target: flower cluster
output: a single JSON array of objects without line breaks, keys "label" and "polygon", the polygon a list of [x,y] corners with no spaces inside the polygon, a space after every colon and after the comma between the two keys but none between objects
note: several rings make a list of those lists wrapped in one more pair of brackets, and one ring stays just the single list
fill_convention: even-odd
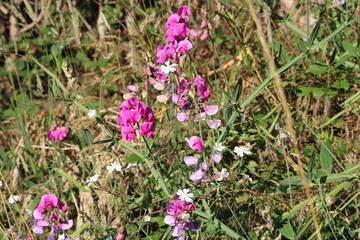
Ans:
[{"label": "flower cluster", "polygon": [[[198,108],[195,114],[195,120],[205,120],[206,116],[211,116],[217,113],[219,109],[218,105],[205,105],[204,103],[208,101],[211,95],[211,92],[209,88],[207,88],[205,80],[199,75],[194,78],[193,84],[191,84],[189,80],[185,79],[181,80],[177,88],[177,93],[172,94],[172,101],[176,104],[183,110],[192,110],[196,109],[194,105],[190,103],[189,99],[187,97],[189,90],[195,87],[197,91],[196,99],[195,99]],[[187,113],[181,112],[177,114],[177,119],[182,122],[189,120],[191,114]],[[211,128],[218,128],[221,124],[221,120],[216,119],[216,122],[208,123]]]},{"label": "flower cluster", "polygon": [[121,133],[124,140],[129,141],[136,138],[135,128],[141,120],[145,121],[139,127],[141,136],[146,136],[149,138],[153,138],[155,133],[155,125],[153,122],[154,117],[153,110],[135,97],[131,97],[122,103],[119,110],[118,121],[121,129]]},{"label": "flower cluster", "polygon": [[190,32],[188,25],[189,21],[190,9],[188,6],[183,6],[178,9],[177,13],[171,15],[168,19],[165,25],[166,33],[165,40],[170,43],[164,46],[160,44],[157,49],[157,63],[164,63],[169,60],[173,60],[178,64],[179,60],[178,54],[182,53],[186,54],[188,50],[192,48],[192,43],[188,40],[186,38]]},{"label": "flower cluster", "polygon": [[33,232],[37,234],[43,234],[47,226],[51,226],[51,236],[54,232],[58,233],[61,230],[65,230],[70,229],[73,225],[73,220],[62,220],[59,215],[59,212],[66,213],[68,206],[63,204],[59,198],[52,194],[46,194],[41,197],[40,204],[36,206],[33,213],[33,216],[35,220],[34,225],[32,228]]},{"label": "flower cluster", "polygon": [[59,139],[62,140],[66,138],[69,132],[69,131],[68,127],[62,126],[58,126],[60,127],[53,126],[48,132],[47,136],[49,140],[55,140]]},{"label": "flower cluster", "polygon": [[176,193],[167,207],[167,215],[164,220],[167,225],[175,227],[171,230],[170,234],[180,240],[186,240],[186,235],[185,230],[189,231],[190,230],[199,230],[201,223],[200,221],[191,221],[189,212],[196,210],[195,206],[192,202],[191,196],[192,197],[194,196],[190,193],[188,193],[189,189],[179,190],[177,194]]}]

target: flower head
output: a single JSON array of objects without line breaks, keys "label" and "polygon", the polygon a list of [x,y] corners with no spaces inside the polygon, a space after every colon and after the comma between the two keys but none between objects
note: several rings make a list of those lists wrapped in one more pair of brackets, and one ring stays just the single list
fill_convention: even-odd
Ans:
[{"label": "flower head", "polygon": [[[37,234],[43,234],[46,228],[51,225],[51,232],[50,236],[54,235],[53,233],[61,230],[65,230],[70,229],[73,225],[73,220],[62,220],[58,214],[66,212],[68,207],[67,205],[63,205],[59,198],[52,194],[46,194],[42,196],[40,201],[40,205],[37,205],[34,210],[33,214],[34,220],[35,218],[34,225],[32,228],[33,232]],[[54,211],[54,209],[58,209],[58,211]]]},{"label": "flower head", "polygon": [[238,157],[243,157],[245,153],[247,155],[251,154],[250,148],[249,148],[245,146],[239,146],[241,147],[236,147],[234,148],[234,152],[236,153]]},{"label": "flower head", "polygon": [[215,143],[214,147],[214,151],[221,152],[225,149],[227,148],[223,146],[223,143],[219,142],[221,143]]},{"label": "flower head", "polygon": [[203,150],[204,146],[203,140],[199,137],[195,136],[193,136],[188,140],[187,140],[189,147],[193,150],[199,150],[199,151]]},{"label": "flower head", "polygon": [[191,190],[187,189],[182,189],[184,190],[178,190],[176,194],[178,195],[180,200],[186,202],[192,202],[192,198],[195,196],[191,193],[188,192]]},{"label": "flower head", "polygon": [[95,109],[91,109],[87,114],[88,118],[90,119],[94,119],[97,115],[96,110]]},{"label": "flower head", "polygon": [[12,195],[8,198],[8,202],[11,204],[15,204],[14,203],[19,201],[20,199],[21,198],[17,195]]},{"label": "flower head", "polygon": [[144,218],[144,222],[151,222],[151,216],[147,215],[145,216],[144,216],[143,220]]},{"label": "flower head", "polygon": [[49,132],[48,132],[47,136],[49,140],[58,140],[56,139],[62,140],[66,138],[69,132],[69,131],[68,127],[62,126],[58,126],[60,127],[54,127],[50,128]]},{"label": "flower head", "polygon": [[109,166],[107,166],[108,173],[111,173],[115,170],[119,172],[120,171],[122,171],[122,167],[120,163],[116,162],[111,163]]},{"label": "flower head", "polygon": [[86,180],[86,183],[88,183],[88,186],[91,186],[91,184],[97,181],[98,181],[98,180],[100,176],[99,174],[97,174],[93,175],[93,176],[88,178],[88,180]]}]

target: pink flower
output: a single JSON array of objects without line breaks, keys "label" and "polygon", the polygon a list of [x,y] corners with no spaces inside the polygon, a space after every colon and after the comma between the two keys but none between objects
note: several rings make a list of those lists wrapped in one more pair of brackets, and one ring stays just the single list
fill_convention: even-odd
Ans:
[{"label": "pink flower", "polygon": [[217,119],[213,119],[215,120],[210,120],[207,122],[209,127],[213,129],[216,129],[220,127],[221,125],[221,120]]},{"label": "pink flower", "polygon": [[205,175],[205,174],[208,169],[208,163],[204,162],[203,162],[199,164],[195,170],[190,176],[190,180],[196,183],[200,184],[204,182],[209,182],[211,180],[210,177]]},{"label": "pink flower", "polygon": [[191,28],[190,33],[193,37],[198,37],[199,35],[199,34],[196,30],[192,29]]},{"label": "pink flower", "polygon": [[184,41],[180,41],[178,44],[177,49],[176,47],[176,52],[181,53],[187,53],[187,51],[193,47],[190,41],[188,40],[182,40]]},{"label": "pink flower", "polygon": [[142,136],[146,136],[152,139],[155,133],[155,126],[153,122],[154,116],[153,110],[135,97],[131,97],[122,103],[119,110],[118,120],[119,126],[120,124],[121,132],[122,136],[125,141],[129,141],[136,138],[135,127],[141,120],[146,121],[140,125],[140,133]]},{"label": "pink flower", "polygon": [[62,140],[66,138],[69,132],[69,131],[68,127],[62,126],[58,126],[60,127],[52,127],[49,131],[47,135],[48,139],[51,140],[55,140],[59,139]]},{"label": "pink flower", "polygon": [[189,115],[188,113],[177,113],[176,118],[177,116],[178,121],[183,122],[188,120],[190,116]]},{"label": "pink flower", "polygon": [[135,130],[134,126],[130,125],[125,125],[121,127],[121,132],[122,136],[125,141],[129,141],[136,138]]},{"label": "pink flower", "polygon": [[122,112],[121,117],[120,119],[118,116],[118,120],[121,119],[121,122],[118,122],[122,125],[130,125],[135,124],[135,123],[140,121],[141,117],[141,114],[137,111],[139,110],[131,109],[130,110],[126,110]]},{"label": "pink flower", "polygon": [[199,137],[195,136],[192,136],[188,141],[189,147],[193,150],[199,150],[199,151],[203,150],[204,146],[203,140]]},{"label": "pink flower", "polygon": [[127,87],[127,91],[130,93],[138,93],[140,91],[140,87],[137,85],[128,85]]},{"label": "pink flower", "polygon": [[184,159],[185,164],[188,166],[192,166],[197,164],[199,159],[198,157],[190,156],[185,156]]},{"label": "pink flower", "polygon": [[153,138],[155,133],[156,133],[155,128],[155,127],[154,123],[150,122],[145,122],[140,125],[140,134],[143,136],[147,136],[149,138]]},{"label": "pink flower", "polygon": [[215,152],[212,156],[212,160],[216,162],[217,163],[218,163],[222,160],[223,156],[221,153],[217,152]]},{"label": "pink flower", "polygon": [[185,17],[190,15],[190,11],[191,11],[189,7],[187,6],[182,6],[178,8],[177,14],[182,17]]},{"label": "pink flower", "polygon": [[41,197],[40,204],[35,207],[33,215],[35,220],[34,225],[32,228],[33,232],[37,234],[43,234],[46,228],[51,225],[51,233],[69,229],[73,226],[73,220],[69,220],[63,221],[54,211],[54,209],[59,209],[57,210],[60,214],[61,212],[66,213],[68,206],[63,204],[59,198],[52,194],[46,194]]},{"label": "pink flower", "polygon": [[211,116],[212,115],[216,114],[217,113],[219,108],[218,105],[208,105],[210,106],[206,106],[205,105],[204,110],[206,114]]},{"label": "pink flower", "polygon": [[208,38],[209,37],[209,33],[207,32],[203,33],[200,37],[200,40],[204,40]]}]

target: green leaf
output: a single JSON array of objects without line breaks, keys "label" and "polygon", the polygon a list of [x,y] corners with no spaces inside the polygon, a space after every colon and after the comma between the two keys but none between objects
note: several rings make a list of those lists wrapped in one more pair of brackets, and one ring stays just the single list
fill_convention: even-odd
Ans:
[{"label": "green leaf", "polygon": [[143,162],[143,159],[136,154],[134,153],[130,155],[126,157],[125,157],[129,162],[130,163],[134,163]]},{"label": "green leaf", "polygon": [[332,85],[332,87],[339,89],[341,89],[341,88],[345,90],[348,90],[349,89],[351,84],[346,80],[336,80]]},{"label": "green leaf", "polygon": [[307,45],[309,47],[311,47],[318,34],[318,32],[320,28],[321,20],[323,18],[320,18],[316,24],[308,40]]},{"label": "green leaf", "polygon": [[281,222],[281,227],[279,229],[280,233],[285,237],[289,239],[293,239],[295,237],[295,233],[291,224],[290,223],[290,222],[287,218],[285,221]]},{"label": "green leaf", "polygon": [[152,202],[152,197],[151,192],[147,189],[146,188],[144,195],[142,203],[142,206],[146,209],[147,209],[151,206]]},{"label": "green leaf", "polygon": [[357,51],[355,47],[349,42],[346,40],[345,39],[342,43],[342,45],[346,51],[350,53],[350,55],[355,56],[353,57],[357,57]]},{"label": "green leaf", "polygon": [[310,72],[314,74],[321,74],[325,73],[329,71],[329,69],[328,65],[323,64],[319,63],[315,63],[310,66],[309,71]]},{"label": "green leaf", "polygon": [[92,134],[88,129],[84,129],[83,132],[83,138],[86,144],[89,145],[93,144],[93,138]]},{"label": "green leaf", "polygon": [[320,161],[323,169],[327,174],[331,174],[333,166],[333,161],[332,146],[330,142],[326,140],[327,141],[324,141],[320,151]]}]

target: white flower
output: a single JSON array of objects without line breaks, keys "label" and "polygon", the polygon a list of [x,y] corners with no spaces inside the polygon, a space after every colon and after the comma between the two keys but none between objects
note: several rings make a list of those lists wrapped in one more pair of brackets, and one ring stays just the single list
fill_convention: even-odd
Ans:
[{"label": "white flower", "polygon": [[86,180],[86,183],[88,183],[88,186],[91,186],[91,184],[97,181],[98,181],[98,180],[100,176],[99,174],[95,174],[94,176],[88,178],[90,179]]},{"label": "white flower", "polygon": [[11,204],[13,204],[18,201],[20,200],[19,196],[15,195],[13,195],[8,198],[8,202]]},{"label": "white flower", "polygon": [[66,238],[65,234],[60,234],[62,235],[59,235],[57,240],[65,240],[65,236]]},{"label": "white flower", "polygon": [[190,215],[187,213],[183,214],[182,214],[181,218],[186,221],[189,221],[190,219]]},{"label": "white flower", "polygon": [[96,111],[97,110],[94,109],[90,110],[87,114],[89,119],[92,119],[96,117],[97,115]]},{"label": "white flower", "polygon": [[3,185],[3,182],[1,180],[0,182],[0,187],[4,186]]},{"label": "white flower", "polygon": [[192,202],[192,198],[195,196],[191,193],[189,193],[190,189],[184,189],[182,190],[178,190],[176,194],[179,195],[180,200],[186,202]]},{"label": "white flower", "polygon": [[137,166],[137,163],[132,163],[134,164],[129,163],[127,167],[126,166],[125,171],[127,171],[131,168]]},{"label": "white flower", "polygon": [[170,64],[170,61],[166,61],[164,66],[163,64],[160,68],[161,72],[165,74],[169,74],[171,72],[175,72],[176,70],[176,64]]},{"label": "white flower", "polygon": [[245,153],[247,155],[251,154],[250,148],[243,146],[239,146],[241,147],[235,147],[234,151],[237,155],[239,157],[243,157]]},{"label": "white flower", "polygon": [[243,178],[249,180],[247,181],[252,182],[253,181],[251,177],[248,175],[244,173],[241,173],[241,174]]},{"label": "white flower", "polygon": [[119,172],[120,171],[122,171],[122,167],[120,163],[116,162],[111,163],[109,166],[107,166],[108,173],[111,173],[115,170]]},{"label": "white flower", "polygon": [[156,97],[157,101],[162,103],[166,103],[168,101],[169,97],[167,94],[162,94],[164,95],[160,95]]},{"label": "white flower", "polygon": [[25,211],[28,215],[32,215],[32,211],[29,209],[25,209]]},{"label": "white flower", "polygon": [[214,151],[221,152],[227,147],[225,147],[221,144],[223,143],[215,143],[214,147]]},{"label": "white flower", "polygon": [[222,181],[223,179],[228,177],[229,175],[228,170],[225,168],[224,168],[220,171],[222,172],[219,172],[215,173],[219,175],[217,179],[215,180],[219,181]]},{"label": "white flower", "polygon": [[150,222],[151,220],[151,216],[147,215],[145,216],[144,216],[143,220],[144,218],[144,222]]}]

